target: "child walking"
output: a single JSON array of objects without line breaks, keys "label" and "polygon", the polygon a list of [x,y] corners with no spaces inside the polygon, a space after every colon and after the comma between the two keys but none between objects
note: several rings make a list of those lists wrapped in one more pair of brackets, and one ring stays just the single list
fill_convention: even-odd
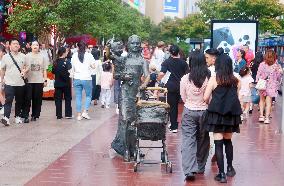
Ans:
[{"label": "child walking", "polygon": [[239,73],[241,77],[240,82],[241,80],[241,87],[239,93],[240,101],[242,106],[243,112],[243,114],[241,118],[243,121],[243,119],[247,119],[249,110],[250,110],[251,98],[251,89],[253,85],[254,80],[253,79],[250,73],[250,71],[248,67],[243,67],[240,71]]},{"label": "child walking", "polygon": [[113,81],[112,66],[110,62],[107,62],[103,64],[103,71],[101,75],[101,101],[102,105],[101,108],[110,108],[111,92],[111,88],[113,85]]}]

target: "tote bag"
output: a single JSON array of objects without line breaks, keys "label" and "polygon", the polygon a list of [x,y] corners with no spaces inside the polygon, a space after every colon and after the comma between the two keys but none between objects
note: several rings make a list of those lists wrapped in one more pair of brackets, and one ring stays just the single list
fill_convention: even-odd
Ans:
[{"label": "tote bag", "polygon": [[267,80],[263,79],[259,79],[255,87],[257,90],[266,90],[266,86]]}]

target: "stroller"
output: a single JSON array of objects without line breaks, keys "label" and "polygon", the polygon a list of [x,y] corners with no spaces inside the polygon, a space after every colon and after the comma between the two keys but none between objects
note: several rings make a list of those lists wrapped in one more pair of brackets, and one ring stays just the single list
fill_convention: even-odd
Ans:
[{"label": "stroller", "polygon": [[[136,132],[137,136],[136,145],[136,152],[134,168],[134,172],[137,172],[138,165],[143,164],[159,164],[160,162],[154,163],[148,163],[144,162],[144,159],[140,156],[141,152],[141,149],[150,148],[162,148],[161,156],[161,163],[166,165],[166,172],[172,173],[172,163],[168,159],[168,154],[165,141],[166,139],[166,131],[168,119],[169,106],[166,99],[165,102],[157,101],[138,100],[137,107],[137,120],[135,124],[136,126]],[[146,147],[139,144],[140,140],[146,140],[155,141],[162,140],[162,146],[157,147],[149,146]],[[145,90],[150,91],[157,90],[167,95],[167,89],[165,88],[154,87],[150,87]]]}]

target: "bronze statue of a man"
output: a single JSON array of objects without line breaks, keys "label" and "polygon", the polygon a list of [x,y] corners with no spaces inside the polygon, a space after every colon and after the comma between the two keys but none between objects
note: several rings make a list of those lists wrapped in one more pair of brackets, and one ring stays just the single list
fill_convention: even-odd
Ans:
[{"label": "bronze statue of a man", "polygon": [[[130,159],[134,157],[136,149],[136,135],[135,128],[134,124],[136,120],[136,108],[137,96],[141,87],[145,87],[149,79],[148,64],[141,55],[141,42],[140,38],[136,35],[132,35],[128,40],[128,55],[125,57],[121,57],[116,55],[112,55],[115,69],[115,77],[122,81],[121,87],[121,91],[119,105],[119,115],[118,128],[116,136],[111,145],[112,148],[119,154],[123,156],[126,161],[130,161]],[[141,80],[144,76],[144,83],[142,84]]]}]

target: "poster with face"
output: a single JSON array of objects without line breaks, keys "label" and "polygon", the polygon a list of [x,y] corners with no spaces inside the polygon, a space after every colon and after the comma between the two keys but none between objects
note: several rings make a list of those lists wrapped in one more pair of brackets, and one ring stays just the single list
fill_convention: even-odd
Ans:
[{"label": "poster with face", "polygon": [[[211,47],[216,48],[223,48],[225,53],[228,53],[233,60],[233,61],[236,60],[236,56],[238,52],[238,49],[242,49],[246,51],[246,57],[250,62],[254,57],[254,55],[257,47],[258,33],[258,22],[254,21],[243,21],[245,22],[238,21],[218,20],[214,20],[216,21],[212,21],[211,32],[212,39],[211,46]],[[243,46],[246,45],[248,46]]]}]

